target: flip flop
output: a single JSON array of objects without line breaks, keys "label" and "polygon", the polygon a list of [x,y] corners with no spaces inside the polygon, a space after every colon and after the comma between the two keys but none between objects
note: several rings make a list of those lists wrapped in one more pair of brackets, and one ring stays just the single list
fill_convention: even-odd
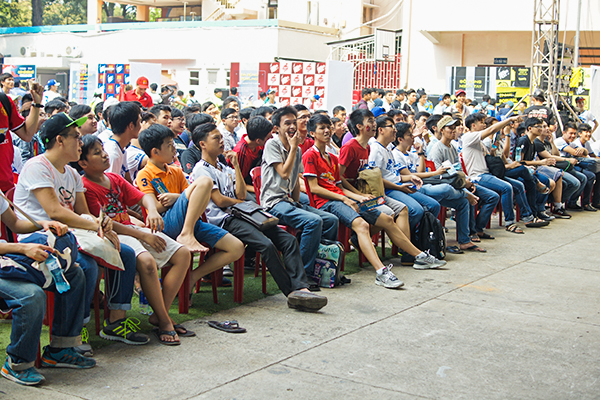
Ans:
[{"label": "flip flop", "polygon": [[476,245],[473,245],[466,248],[461,249],[461,250],[468,251],[476,252],[480,252],[484,253],[488,251],[487,250],[480,247]]},{"label": "flip flop", "polygon": [[479,238],[478,234],[474,234],[476,235],[472,235],[470,238],[472,242],[477,243],[481,242],[480,237]]},{"label": "flip flop", "polygon": [[464,251],[459,248],[461,247],[455,246],[449,246],[445,249],[450,253],[455,254],[464,254]]},{"label": "flip flop", "polygon": [[524,234],[523,230],[518,227],[517,224],[513,223],[505,228],[506,231],[517,234]]},{"label": "flip flop", "polygon": [[233,320],[231,321],[225,321],[221,322],[215,321],[206,321],[209,326],[222,331],[230,333],[245,333],[247,329],[239,327],[238,321]]},{"label": "flip flop", "polygon": [[173,337],[173,338],[178,335],[176,331],[162,331],[158,329],[153,329],[153,331],[161,344],[169,346],[177,346],[181,344],[180,340],[174,341],[168,341],[161,338],[161,336],[167,335]]},{"label": "flip flop", "polygon": [[189,330],[182,325],[180,324],[173,324],[174,328],[177,332],[177,334],[181,337],[195,337],[196,335],[197,334],[193,331]]},{"label": "flip flop", "polygon": [[496,238],[492,236],[487,233],[483,232],[484,233],[478,233],[477,236],[481,239],[483,239],[492,240]]},{"label": "flip flop", "polygon": [[525,226],[529,228],[535,228],[547,226],[549,225],[549,222],[547,221],[542,220],[538,218],[534,218],[532,221],[525,223]]}]

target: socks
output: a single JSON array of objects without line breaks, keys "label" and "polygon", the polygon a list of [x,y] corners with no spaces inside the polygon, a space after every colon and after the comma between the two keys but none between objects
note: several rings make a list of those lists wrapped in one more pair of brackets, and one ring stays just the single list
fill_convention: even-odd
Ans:
[{"label": "socks", "polygon": [[383,274],[383,270],[386,268],[384,267],[385,268],[380,268],[380,269],[376,271],[377,275],[381,275]]},{"label": "socks", "polygon": [[562,208],[563,207],[562,203],[558,202],[554,202],[554,207],[558,209]]}]

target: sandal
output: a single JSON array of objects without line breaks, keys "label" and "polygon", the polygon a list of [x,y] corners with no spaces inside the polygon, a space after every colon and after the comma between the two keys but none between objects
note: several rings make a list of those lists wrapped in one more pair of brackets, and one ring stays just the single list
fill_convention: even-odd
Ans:
[{"label": "sandal", "polygon": [[175,330],[180,337],[195,337],[196,335],[197,334],[193,331],[189,330],[182,325],[180,324],[175,324],[173,325]]},{"label": "sandal", "polygon": [[538,218],[534,218],[532,221],[525,223],[525,226],[529,228],[535,228],[547,226],[549,225],[549,222]]},{"label": "sandal", "polygon": [[480,247],[476,245],[473,245],[466,248],[460,249],[466,251],[479,252],[483,253],[487,252],[487,250]]},{"label": "sandal", "polygon": [[523,230],[518,227],[516,223],[513,223],[505,228],[506,231],[517,234],[524,234]]},{"label": "sandal", "polygon": [[245,333],[247,329],[239,327],[239,325],[237,321],[233,320],[231,321],[226,321],[222,322],[214,321],[206,321],[209,326],[222,331],[230,333]]},{"label": "sandal", "polygon": [[544,195],[548,194],[550,193],[550,189],[544,184],[540,182],[538,182],[538,183],[536,186],[537,191]]},{"label": "sandal", "polygon": [[158,329],[153,329],[153,331],[161,344],[169,346],[177,346],[181,344],[180,340],[172,341],[165,340],[161,337],[166,335],[170,336],[174,338],[178,335],[176,331],[162,331]]},{"label": "sandal", "polygon": [[479,238],[478,234],[474,234],[476,235],[472,235],[470,238],[472,242],[477,243],[481,242],[480,237]]},{"label": "sandal", "polygon": [[457,246],[449,246],[446,248],[447,252],[454,254],[464,254],[464,251],[462,250]]},{"label": "sandal", "polygon": [[483,239],[492,240],[496,238],[492,236],[487,233],[483,232],[484,233],[478,233],[477,236],[481,239]]}]

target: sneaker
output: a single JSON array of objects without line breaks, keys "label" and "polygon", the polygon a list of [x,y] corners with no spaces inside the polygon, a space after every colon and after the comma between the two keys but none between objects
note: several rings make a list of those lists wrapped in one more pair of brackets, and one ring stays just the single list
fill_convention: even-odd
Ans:
[{"label": "sneaker", "polygon": [[562,208],[555,208],[551,215],[555,216],[557,218],[566,219],[570,219],[571,217],[571,216],[565,209],[561,207]]},{"label": "sneaker", "polygon": [[415,261],[415,257],[407,253],[402,253],[401,260],[401,265],[407,266],[411,266],[413,265]]},{"label": "sneaker", "polygon": [[224,267],[223,268],[223,276],[233,277],[233,272],[230,266],[228,265]]},{"label": "sneaker", "polygon": [[440,260],[429,254],[429,251],[421,253],[415,257],[415,262],[413,266],[414,269],[434,269],[446,265],[446,261]]},{"label": "sneaker", "polygon": [[579,204],[573,203],[575,204],[567,204],[566,208],[570,210],[581,211],[583,210],[583,207],[578,205]]},{"label": "sneaker", "polygon": [[81,336],[82,344],[73,348],[80,354],[85,357],[92,357],[93,355],[93,351],[91,346],[89,343],[89,332],[85,326],[84,325],[81,332]]},{"label": "sneaker", "polygon": [[596,212],[597,210],[597,209],[589,204],[585,205],[583,207],[584,212],[585,211]]},{"label": "sneaker", "polygon": [[315,312],[325,306],[328,302],[327,297],[318,295],[311,292],[297,290],[290,293],[287,298],[288,307],[302,311]]},{"label": "sneaker", "polygon": [[398,288],[405,284],[397,278],[391,271],[392,266],[391,264],[388,266],[383,268],[383,270],[381,274],[378,273],[375,282],[377,285],[382,286],[393,289]]},{"label": "sneaker", "polygon": [[12,381],[20,384],[29,386],[36,385],[42,383],[45,379],[33,366],[25,370],[20,371],[16,371],[11,368],[10,356],[8,356],[0,372],[2,376]]},{"label": "sneaker", "polygon": [[255,271],[256,260],[256,256],[255,255],[252,257],[245,257],[244,262],[244,270],[251,271]]},{"label": "sneaker", "polygon": [[120,341],[127,344],[134,345],[142,345],[148,343],[150,340],[148,336],[142,333],[138,333],[140,321],[136,318],[131,317],[129,318],[124,318],[116,321],[110,324],[105,319],[100,335],[103,339],[114,341]]},{"label": "sneaker", "polygon": [[94,367],[96,363],[95,359],[88,358],[81,355],[72,348],[65,348],[60,351],[55,353],[51,352],[49,346],[45,346],[43,356],[42,354],[41,363],[42,367],[66,368],[81,369],[88,369]]},{"label": "sneaker", "polygon": [[545,221],[551,221],[555,219],[555,217],[551,215],[549,215],[546,211],[542,211],[537,213],[537,217]]},{"label": "sneaker", "polygon": [[[222,280],[221,284],[217,284],[218,287],[231,287],[232,285],[232,281],[227,278],[223,277]],[[212,283],[212,279],[211,274],[209,274],[204,277],[203,277],[201,281],[205,283]]]}]

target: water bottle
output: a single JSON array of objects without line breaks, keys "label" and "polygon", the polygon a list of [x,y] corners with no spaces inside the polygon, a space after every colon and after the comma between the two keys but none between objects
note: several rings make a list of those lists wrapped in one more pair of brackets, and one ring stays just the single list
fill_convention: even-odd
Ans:
[{"label": "water bottle", "polygon": [[151,309],[147,300],[142,291],[140,291],[139,296],[139,301],[140,313],[146,315],[152,315],[153,313]]},{"label": "water bottle", "polygon": [[46,265],[51,274],[52,274],[56,289],[59,293],[63,293],[69,290],[70,286],[69,282],[65,279],[64,273],[61,267],[60,263],[54,255],[48,252],[48,257],[46,260]]},{"label": "water bottle", "polygon": [[522,157],[521,155],[523,147],[524,146],[520,146],[515,148],[515,161],[520,162]]}]

